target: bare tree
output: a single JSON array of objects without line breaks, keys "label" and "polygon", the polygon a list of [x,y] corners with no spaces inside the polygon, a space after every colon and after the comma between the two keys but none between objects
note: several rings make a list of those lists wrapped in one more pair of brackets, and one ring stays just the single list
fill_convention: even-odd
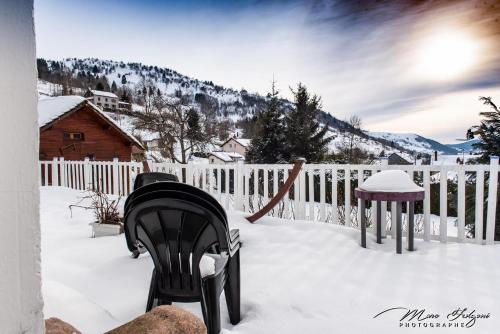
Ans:
[{"label": "bare tree", "polygon": [[361,149],[360,145],[359,145],[362,140],[363,131],[361,127],[362,125],[362,121],[360,117],[353,115],[350,119],[346,121],[349,126],[349,131],[346,131],[343,137],[343,139],[339,147],[339,155],[342,162],[353,163],[362,163],[368,156],[367,152]]},{"label": "bare tree", "polygon": [[[154,89],[150,92],[147,87],[143,99],[148,104],[143,113],[137,113],[136,127],[142,129],[147,130],[151,132],[158,133],[160,153],[165,157],[173,162],[186,163],[193,152],[198,149],[203,149],[207,144],[212,142],[216,137],[217,132],[212,129],[212,122],[206,119],[202,119],[197,110],[190,104],[186,98],[182,97],[171,98],[156,94]],[[193,112],[198,116],[195,123],[193,119]]]}]

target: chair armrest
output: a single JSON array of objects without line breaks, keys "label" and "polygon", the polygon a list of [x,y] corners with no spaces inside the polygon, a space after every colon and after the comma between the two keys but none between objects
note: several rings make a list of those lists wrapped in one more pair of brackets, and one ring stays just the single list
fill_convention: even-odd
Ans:
[{"label": "chair armrest", "polygon": [[239,229],[233,229],[229,231],[229,236],[230,240],[229,247],[229,255],[232,256],[239,250],[240,246]]}]

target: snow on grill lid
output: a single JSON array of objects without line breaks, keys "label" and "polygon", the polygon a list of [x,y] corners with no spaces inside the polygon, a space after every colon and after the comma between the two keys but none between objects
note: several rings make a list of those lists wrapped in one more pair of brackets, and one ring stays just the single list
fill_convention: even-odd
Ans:
[{"label": "snow on grill lid", "polygon": [[420,187],[413,182],[410,177],[406,172],[399,170],[389,170],[383,171],[373,175],[366,180],[359,186],[359,190],[374,192],[419,192],[425,190],[421,187]]},{"label": "snow on grill lid", "polygon": [[38,120],[39,128],[49,123],[53,120],[56,119],[64,114],[74,108],[85,100],[82,96],[58,96],[60,97],[45,98],[38,100]]}]

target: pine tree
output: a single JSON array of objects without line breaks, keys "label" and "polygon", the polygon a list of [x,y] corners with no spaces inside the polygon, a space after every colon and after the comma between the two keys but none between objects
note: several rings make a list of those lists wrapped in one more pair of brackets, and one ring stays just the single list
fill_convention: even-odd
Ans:
[{"label": "pine tree", "polygon": [[294,107],[288,114],[286,118],[286,134],[288,146],[287,149],[287,158],[290,162],[296,158],[303,157],[309,163],[317,163],[323,161],[328,152],[328,144],[332,139],[332,137],[325,138],[328,128],[326,125],[320,130],[320,124],[317,119],[321,105],[321,99],[316,95],[311,96],[304,85],[298,83],[296,92],[292,90],[294,97]]},{"label": "pine tree", "polygon": [[113,81],[111,87],[111,92],[115,93],[117,90],[117,85],[115,81]]},{"label": "pine tree", "polygon": [[286,144],[284,121],[284,110],[280,99],[278,96],[278,92],[275,88],[275,82],[273,82],[271,91],[268,95],[267,107],[266,110],[259,114],[257,118],[256,130],[251,139],[251,143],[247,155],[248,160],[255,163],[275,163],[284,160],[285,156]]},{"label": "pine tree", "polygon": [[124,85],[127,83],[127,80],[125,75],[124,74],[121,78],[121,84]]},{"label": "pine tree", "polygon": [[187,131],[186,138],[193,144],[197,142],[202,142],[203,140],[203,132],[200,123],[200,117],[197,111],[193,108],[192,108],[188,110],[187,115]]},{"label": "pine tree", "polygon": [[488,106],[491,107],[492,111],[482,112],[480,114],[483,118],[480,125],[469,130],[468,135],[471,138],[471,133],[478,136],[480,139],[479,143],[474,144],[474,147],[479,149],[482,153],[481,157],[478,160],[478,162],[485,163],[489,163],[490,159],[490,156],[500,156],[500,108],[492,101],[491,97],[481,97],[478,99]]},{"label": "pine tree", "polygon": [[101,91],[105,90],[104,89],[104,87],[103,83],[99,81],[96,85],[95,89]]},{"label": "pine tree", "polygon": [[[474,161],[478,163],[489,164],[491,156],[500,156],[500,108],[493,102],[491,97],[480,97],[479,100],[492,109],[491,111],[481,112],[480,114],[483,118],[478,126],[475,126],[468,130],[467,136],[472,138],[475,134],[481,141],[473,145],[473,146],[481,151],[481,156]],[[500,238],[500,196],[497,196],[495,227],[495,235],[494,239],[499,242]],[[466,216],[474,217],[475,213],[473,204],[466,204]],[[483,238],[486,237],[486,206],[485,204],[483,215],[484,215],[483,224]],[[470,230],[472,234],[475,234],[475,219],[471,218]],[[485,175],[485,184],[489,184],[489,175]],[[470,202],[474,203],[474,198],[470,197]]]}]

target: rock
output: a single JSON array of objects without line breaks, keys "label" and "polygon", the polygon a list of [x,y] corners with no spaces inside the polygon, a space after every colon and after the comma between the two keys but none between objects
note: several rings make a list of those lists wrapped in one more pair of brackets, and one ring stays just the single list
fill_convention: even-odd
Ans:
[{"label": "rock", "polygon": [[74,328],[74,327],[58,318],[52,317],[50,318],[45,320],[45,333],[48,334],[81,334],[81,332]]},{"label": "rock", "polygon": [[131,333],[154,334],[206,334],[207,332],[204,322],[193,314],[180,308],[168,305],[163,305],[155,308],[149,312],[121,326],[106,333],[107,334],[127,334]]}]

